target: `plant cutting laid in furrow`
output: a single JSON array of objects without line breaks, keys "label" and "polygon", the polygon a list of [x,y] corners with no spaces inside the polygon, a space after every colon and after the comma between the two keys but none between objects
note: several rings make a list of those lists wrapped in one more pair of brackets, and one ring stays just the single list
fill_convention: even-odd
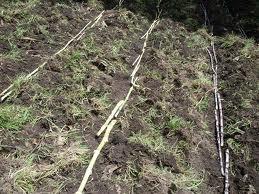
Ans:
[{"label": "plant cutting laid in furrow", "polygon": [[[68,41],[67,44],[58,51],[51,56],[44,62],[34,70],[25,77],[23,81],[29,80],[29,79],[37,73],[38,73],[40,69],[41,69],[47,64],[49,60],[53,59],[58,55],[68,48],[69,45],[76,40],[76,41],[80,40],[85,33],[85,30],[93,28],[101,18],[104,15],[102,14],[106,11],[102,11],[97,17],[90,21],[80,30],[78,34],[77,34]],[[13,92],[13,90],[14,84],[11,84],[10,86],[3,91],[0,95],[0,103],[2,102],[10,96]]]},{"label": "plant cutting laid in furrow", "polygon": [[225,163],[224,165],[222,151],[224,144],[224,132],[223,119],[222,100],[220,94],[218,90],[218,62],[216,54],[214,42],[212,40],[211,45],[212,52],[208,47],[207,49],[208,55],[209,53],[210,59],[211,67],[213,71],[213,82],[214,92],[215,110],[214,108],[215,118],[216,136],[218,152],[220,164],[221,173],[225,178],[224,190],[224,194],[229,194],[229,175],[228,171],[229,167],[229,151],[227,148],[225,151]]},{"label": "plant cutting laid in furrow", "polygon": [[139,86],[136,83],[138,79],[136,76],[136,74],[138,71],[140,67],[140,63],[145,52],[145,51],[147,44],[148,39],[150,34],[154,28],[159,22],[159,20],[154,20],[153,22],[147,31],[141,38],[141,39],[145,38],[143,45],[141,54],[139,55],[133,63],[132,66],[136,66],[132,72],[131,76],[131,82],[132,86],[130,87],[128,92],[124,100],[120,100],[115,107],[110,115],[107,119],[104,124],[97,133],[97,136],[99,136],[105,131],[104,137],[102,138],[101,142],[95,151],[86,170],[85,174],[78,190],[75,194],[82,194],[86,184],[91,174],[95,163],[100,153],[104,146],[108,141],[109,136],[112,129],[116,123],[117,122],[116,118],[117,118],[120,112],[125,105],[129,98],[134,88]]}]

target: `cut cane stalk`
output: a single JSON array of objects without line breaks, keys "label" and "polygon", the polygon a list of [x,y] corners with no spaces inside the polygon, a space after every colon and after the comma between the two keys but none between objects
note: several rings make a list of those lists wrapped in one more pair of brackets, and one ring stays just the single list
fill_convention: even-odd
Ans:
[{"label": "cut cane stalk", "polygon": [[220,126],[220,131],[221,143],[221,147],[224,146],[224,133],[223,118],[223,113],[221,99],[219,92],[217,95],[218,97],[219,114],[219,116],[220,122],[219,120]]},{"label": "cut cane stalk", "polygon": [[112,120],[108,126],[103,138],[102,139],[102,140],[95,151],[94,150],[94,154],[86,170],[85,174],[78,190],[75,194],[83,194],[83,191],[87,182],[89,178],[92,173],[93,168],[100,153],[103,148],[108,141],[108,140],[110,133],[117,121],[116,120]]},{"label": "cut cane stalk", "polygon": [[226,149],[225,156],[225,185],[224,194],[229,194],[229,149]]},{"label": "cut cane stalk", "polygon": [[[94,20],[89,23],[88,22],[88,26],[92,23],[93,23],[90,27],[90,29],[94,27],[100,19],[102,16],[104,12],[103,10]],[[86,32],[82,32],[80,36],[77,37],[77,40],[80,40],[85,33]]]},{"label": "cut cane stalk", "polygon": [[147,31],[141,38],[141,39],[145,38],[145,40],[143,44],[142,51],[142,52],[135,61],[134,60],[133,67],[135,64],[135,67],[131,75],[131,83],[134,83],[134,79],[136,74],[138,71],[140,67],[140,63],[142,59],[145,52],[145,50],[146,48],[149,35],[152,31],[154,28],[159,22],[160,21],[156,20],[151,24],[150,28]]},{"label": "cut cane stalk", "polygon": [[124,101],[125,100],[120,100],[122,101],[119,101],[115,107],[112,112],[109,116],[107,120],[106,120],[104,124],[100,129],[97,134],[97,136],[100,136],[107,127],[111,121],[115,116],[115,115],[120,107],[123,105]]},{"label": "cut cane stalk", "polygon": [[136,74],[140,66],[140,62],[143,55],[145,51],[145,48],[147,44],[148,36],[151,32],[154,27],[158,22],[156,21],[154,22],[153,22],[151,26],[145,35],[146,38],[144,42],[142,51],[141,55],[139,55],[135,61],[134,60],[133,67],[135,64],[135,67],[131,75],[132,77],[131,81],[132,85],[129,90],[124,100],[119,101],[108,118],[105,123],[98,132],[96,136],[100,136],[102,132],[106,129],[106,131],[101,143],[100,144],[97,149],[97,150],[94,151],[94,155],[90,162],[90,163],[87,169],[84,177],[78,190],[75,194],[82,194],[84,188],[87,182],[89,177],[92,173],[92,170],[97,158],[100,153],[101,149],[102,149],[106,142],[108,142],[108,137],[111,130],[116,122],[116,120],[112,119],[117,117],[128,100],[133,90],[136,85],[137,87],[136,82],[138,80],[137,76],[135,79],[135,74]]},{"label": "cut cane stalk", "polygon": [[125,105],[129,98],[134,88],[134,86],[132,86],[129,90],[127,95],[126,98],[125,98],[123,103],[119,108],[116,114],[115,113],[115,117],[119,117],[118,116],[122,109]]},{"label": "cut cane stalk", "polygon": [[218,63],[217,57],[216,54],[214,42],[211,42],[213,53],[216,64]]},{"label": "cut cane stalk", "polygon": [[219,156],[220,165],[221,173],[224,177],[224,170],[223,163],[222,152],[221,148],[220,135],[219,123],[218,116],[218,111],[215,110],[215,114],[216,126],[216,132],[217,144]]},{"label": "cut cane stalk", "polygon": [[[48,59],[38,67],[35,69],[30,73],[26,76],[26,79],[28,79],[32,77],[34,75],[42,68],[48,63],[49,59],[52,59],[58,55],[66,49],[67,49],[68,46],[79,37],[81,37],[84,32],[91,23],[93,23],[91,27],[90,28],[94,27],[98,21],[99,21],[102,16],[104,12],[103,10],[93,21],[89,21],[80,31],[78,34],[77,34],[71,39],[67,42],[65,46],[60,49],[60,50],[55,53]],[[14,84],[11,84],[10,86],[3,91],[0,95],[0,102],[2,102],[12,94],[13,92],[12,90],[14,86]]]},{"label": "cut cane stalk", "polygon": [[8,92],[0,98],[0,102],[2,102],[7,98],[14,92],[12,90]]},{"label": "cut cane stalk", "polygon": [[[218,106],[218,99],[217,92],[218,94],[218,89],[214,84],[214,95],[215,105],[215,109],[218,110],[219,109]],[[215,79],[216,81],[216,77],[214,74],[213,76],[214,82],[216,82]]]},{"label": "cut cane stalk", "polygon": [[135,60],[132,65],[132,66],[136,66],[135,65],[139,59],[141,55],[139,55]]},{"label": "cut cane stalk", "polygon": [[215,75],[216,73],[214,66],[214,62],[213,57],[209,49],[207,47],[206,49],[210,57],[211,67],[214,73]]}]

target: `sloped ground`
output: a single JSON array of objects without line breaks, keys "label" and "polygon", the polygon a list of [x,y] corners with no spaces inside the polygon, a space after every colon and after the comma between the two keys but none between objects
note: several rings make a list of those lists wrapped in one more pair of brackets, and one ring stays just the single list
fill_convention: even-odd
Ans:
[{"label": "sloped ground", "polygon": [[[140,38],[147,30],[152,22],[125,9],[107,11],[96,27],[87,31],[82,40],[69,48],[55,59],[51,60],[35,77],[15,89],[15,94],[1,105],[0,112],[1,143],[0,152],[1,161],[0,168],[1,177],[0,182],[2,193],[73,193],[77,190],[93,152],[101,141],[96,134],[117,102],[125,97],[130,86],[129,77],[134,68],[132,64],[141,51],[143,42]],[[110,137],[109,141],[94,167],[92,178],[86,186],[87,193],[214,193],[221,193],[223,189],[223,180],[220,174],[214,132],[213,87],[209,62],[205,49],[210,43],[211,37],[203,30],[190,33],[180,24],[163,18],[151,34],[138,74],[140,87],[134,90]],[[53,41],[47,42],[45,35],[38,52],[39,59],[33,64],[34,56],[27,52],[27,46],[21,42],[21,37],[39,38],[44,35],[33,34],[33,29],[38,29],[32,24],[28,27],[29,33],[20,37],[12,36],[11,40],[20,44],[21,58],[13,60],[6,45],[1,58],[3,79],[1,91],[10,83],[9,77],[13,78],[35,68],[42,59],[55,52],[69,40],[68,34],[75,34],[91,19],[99,13],[85,4],[81,5],[52,4],[44,2],[30,1],[23,6],[32,6],[27,12],[40,14],[42,9],[59,10],[63,16],[45,10],[41,15],[43,21],[48,21],[48,18],[67,18],[67,14],[73,14],[62,31],[60,19],[53,24],[54,29],[48,37]],[[239,109],[235,109],[235,113],[231,112],[233,105],[228,103],[240,104],[233,98],[233,85],[245,94],[248,89],[245,84],[240,87],[235,80],[228,79],[229,65],[234,57],[228,55],[230,48],[236,48],[236,44],[224,45],[223,39],[217,47],[223,65],[221,78],[226,108],[226,122],[230,127],[232,115],[238,122],[244,116],[250,115],[253,128],[250,132],[256,133],[257,124],[253,113],[256,103],[255,66],[252,66],[255,55],[251,55],[249,61],[241,56],[239,64],[251,64],[245,72],[253,76],[246,83],[254,84],[249,90],[253,91],[253,98],[249,98],[252,106],[239,115]],[[244,135],[238,142],[253,148],[251,156],[254,162],[252,166],[247,165],[248,160],[243,160],[241,167],[253,172],[241,188],[235,186],[231,187],[233,193],[242,192],[249,185],[256,187],[256,169],[258,165],[255,133],[254,142]],[[238,172],[238,162],[233,162],[232,170],[238,175],[235,179],[231,178],[231,185],[239,185],[240,181],[245,175]],[[14,26],[13,21],[4,18],[1,30],[5,32],[1,40],[9,36],[8,26]],[[236,153],[232,160],[245,155]],[[240,72],[230,68],[238,78]],[[10,9],[15,5],[4,4]],[[8,65],[15,69],[13,72],[8,69]],[[236,148],[230,146],[234,153]],[[52,24],[47,22],[48,27]]]},{"label": "sloped ground", "polygon": [[21,77],[35,69],[41,63],[56,52],[60,48],[91,19],[96,15],[96,11],[92,10],[85,6],[80,6],[80,4],[75,4],[71,6],[64,4],[58,4],[53,5],[50,1],[45,1],[32,0],[28,1],[1,1],[0,16],[0,30],[1,34],[0,36],[1,46],[0,44],[1,61],[0,74],[1,78],[0,83],[1,87],[0,91],[8,86],[17,76],[21,76]]},{"label": "sloped ground", "polygon": [[258,49],[252,40],[246,40],[230,35],[225,38],[218,41],[219,55],[221,62],[219,70],[220,70],[221,90],[223,93],[225,108],[225,114],[226,130],[227,144],[232,150],[232,163],[231,170],[233,175],[233,190],[239,191],[241,193],[255,193],[259,191],[258,154],[258,128],[259,124],[258,111],[258,78],[259,72]]}]

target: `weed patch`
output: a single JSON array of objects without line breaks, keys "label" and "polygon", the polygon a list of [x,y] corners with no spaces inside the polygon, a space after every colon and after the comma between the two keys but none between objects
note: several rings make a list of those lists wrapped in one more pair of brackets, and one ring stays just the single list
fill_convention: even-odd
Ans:
[{"label": "weed patch", "polygon": [[18,106],[14,105],[4,105],[0,107],[0,128],[5,129],[13,130],[15,131],[19,130],[27,123],[32,120],[33,116],[32,115],[31,109],[27,107]]}]

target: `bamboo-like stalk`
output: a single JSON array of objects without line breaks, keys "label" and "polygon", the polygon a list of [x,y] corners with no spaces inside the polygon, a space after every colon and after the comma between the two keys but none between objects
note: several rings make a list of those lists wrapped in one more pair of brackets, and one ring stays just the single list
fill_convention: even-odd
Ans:
[{"label": "bamboo-like stalk", "polygon": [[141,55],[139,55],[135,60],[132,65],[132,66],[136,66],[135,65],[139,59]]},{"label": "bamboo-like stalk", "polygon": [[215,110],[215,114],[216,126],[216,134],[217,144],[219,156],[220,165],[221,173],[224,177],[224,168],[223,161],[222,152],[220,138],[219,124],[218,115],[218,111]]},{"label": "bamboo-like stalk", "polygon": [[94,19],[94,23],[91,25],[91,29],[92,28],[98,23],[102,16],[105,11],[103,11]]},{"label": "bamboo-like stalk", "polygon": [[143,51],[139,58],[137,62],[136,63],[135,67],[130,77],[131,77],[131,83],[135,82],[134,81],[135,76],[138,71],[140,67],[140,63],[144,53]]},{"label": "bamboo-like stalk", "polygon": [[[93,23],[90,27],[90,29],[94,27],[98,22],[101,18],[104,12],[103,10],[92,22]],[[80,40],[85,33],[86,32],[82,32],[80,36],[77,37],[77,40]],[[90,22],[89,26],[91,24]]]},{"label": "bamboo-like stalk", "polygon": [[85,174],[78,190],[75,194],[83,194],[83,191],[87,182],[89,178],[92,173],[92,170],[101,151],[105,145],[108,141],[108,140],[110,133],[117,121],[116,120],[112,120],[108,126],[103,138],[101,142],[97,148],[94,152],[94,154],[86,170]]},{"label": "bamboo-like stalk", "polygon": [[83,29],[71,39],[67,42],[68,43],[53,55],[56,56],[58,55],[66,49],[77,37],[81,35],[81,34],[92,22],[93,21],[89,21]]},{"label": "bamboo-like stalk", "polygon": [[9,88],[7,88],[1,92],[0,96],[2,96],[8,92],[13,86],[13,84],[12,84],[7,87]]},{"label": "bamboo-like stalk", "polygon": [[133,67],[135,64],[135,67],[131,75],[131,83],[134,83],[134,79],[136,74],[138,71],[140,67],[140,63],[142,59],[145,52],[145,50],[146,48],[149,35],[153,30],[155,26],[159,23],[159,20],[154,20],[153,22],[147,31],[141,38],[141,39],[145,38],[142,49],[142,52],[135,61],[134,60]]},{"label": "bamboo-like stalk", "polygon": [[213,77],[214,83],[214,97],[215,105],[215,109],[218,110],[218,96],[217,95],[218,91],[217,84],[217,80],[216,82],[217,79],[214,73]]},{"label": "bamboo-like stalk", "polygon": [[215,49],[215,45],[213,41],[211,43],[212,48],[215,61],[216,65],[218,62],[217,57]]},{"label": "bamboo-like stalk", "polygon": [[[218,91],[218,77],[217,72],[218,68],[217,65],[218,61],[216,56],[215,45],[214,47],[214,42],[211,42],[211,46],[213,51],[213,55],[211,52],[207,47],[207,51],[210,57],[211,67],[214,73],[213,75],[214,95],[215,105],[215,109],[214,111],[215,117],[216,135],[217,145],[219,157],[220,167],[221,173],[224,177],[225,174],[224,167],[222,152],[222,151],[221,147],[224,145],[223,140],[223,118],[222,105],[220,95]],[[215,60],[215,64],[214,62]]]},{"label": "bamboo-like stalk", "polygon": [[97,133],[97,136],[100,136],[107,127],[111,121],[115,116],[115,115],[120,107],[124,104],[124,100],[120,100],[115,107],[112,112],[107,119],[104,124]]},{"label": "bamboo-like stalk", "polygon": [[119,117],[118,116],[122,109],[125,105],[127,101],[128,101],[131,94],[134,88],[134,85],[132,85],[128,92],[127,96],[125,98],[123,103],[119,108],[116,114],[115,113],[115,117]]},{"label": "bamboo-like stalk", "polygon": [[214,66],[214,62],[213,57],[210,50],[207,48],[206,49],[210,57],[211,67],[214,73],[215,75],[216,73]]},{"label": "bamboo-like stalk", "polygon": [[142,39],[145,37],[149,36],[149,35],[153,30],[155,26],[159,23],[159,20],[157,19],[153,21],[153,22],[147,31],[141,38]]},{"label": "bamboo-like stalk", "polygon": [[133,86],[130,88],[128,93],[125,99],[126,99],[126,101],[124,100],[119,101],[106,121],[99,131],[97,132],[97,136],[100,136],[102,133],[106,128],[109,124],[111,120],[115,117],[117,117],[120,112],[125,104],[129,97],[129,96],[133,90],[134,86],[136,86],[135,84],[136,80],[135,79],[135,75],[139,69],[140,67],[140,63],[143,56],[145,52],[145,49],[147,45],[147,42],[149,35],[150,34],[157,23],[157,20],[155,20],[151,25],[145,34],[141,38],[145,37],[145,40],[143,44],[142,51],[142,52],[136,59],[133,63],[132,66],[136,66],[135,67],[131,75],[131,82]]},{"label": "bamboo-like stalk", "polygon": [[37,68],[26,76],[26,79],[29,79],[34,75],[42,68],[46,65],[48,61],[46,61]]},{"label": "bamboo-like stalk", "polygon": [[[73,37],[67,42],[65,46],[60,49],[60,50],[55,53],[45,61],[38,67],[35,69],[24,78],[29,79],[38,72],[42,68],[48,63],[49,59],[53,59],[54,57],[58,55],[66,49],[67,49],[67,47],[79,37],[81,37],[86,29],[87,29],[90,24],[93,24],[89,27],[92,28],[93,28],[103,15],[104,11],[102,11],[98,16],[91,21],[90,21]],[[7,98],[13,93],[12,89],[14,86],[14,84],[10,84],[10,86],[3,91],[0,95],[0,102],[2,102]]]},{"label": "bamboo-like stalk", "polygon": [[100,152],[104,146],[108,141],[109,134],[116,122],[117,121],[113,118],[117,118],[122,109],[128,100],[132,92],[136,86],[136,81],[138,80],[137,76],[135,79],[135,74],[137,73],[141,59],[143,56],[147,43],[148,37],[154,27],[158,22],[159,21],[155,20],[150,27],[147,32],[143,37],[146,37],[143,46],[141,55],[139,55],[133,63],[133,67],[135,64],[135,67],[133,71],[131,82],[132,85],[129,90],[124,100],[119,101],[106,121],[99,131],[98,130],[97,137],[98,135],[99,137],[106,128],[105,134],[101,142],[98,147],[94,152],[93,158],[92,158],[86,171],[84,177],[76,194],[82,194],[84,188],[87,182],[89,177],[92,173],[92,170],[95,163]]},{"label": "bamboo-like stalk", "polygon": [[1,95],[0,102],[2,102],[11,95],[13,91],[12,90],[6,93],[2,96]]},{"label": "bamboo-like stalk", "polygon": [[223,120],[223,113],[221,99],[219,92],[217,95],[218,97],[219,114],[220,124],[220,132],[221,142],[221,146],[224,146],[224,128],[223,123],[224,125]]},{"label": "bamboo-like stalk", "polygon": [[224,194],[229,194],[229,149],[226,149],[225,156],[225,185]]}]

